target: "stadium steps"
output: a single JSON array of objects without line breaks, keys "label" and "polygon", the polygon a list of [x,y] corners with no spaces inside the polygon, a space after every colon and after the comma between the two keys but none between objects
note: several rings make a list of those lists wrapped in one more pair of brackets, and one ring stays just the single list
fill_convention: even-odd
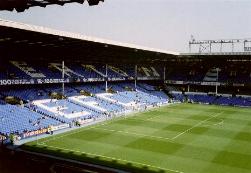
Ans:
[{"label": "stadium steps", "polygon": [[171,91],[169,85],[168,87],[165,83],[163,86],[164,90],[163,91],[169,98],[173,99],[175,97],[169,92]]},{"label": "stadium steps", "polygon": [[71,100],[67,99],[67,101],[75,105],[83,107],[91,111],[93,111],[99,114],[102,114],[104,112],[100,111],[99,111],[90,106],[85,105],[81,104],[78,103]]},{"label": "stadium steps", "polygon": [[[45,116],[49,118],[51,118],[58,121],[62,123],[68,123],[64,120],[60,119],[60,118],[49,115],[44,112],[40,110],[35,110],[37,109],[33,110],[30,111],[33,111],[40,114]],[[25,105],[23,106],[30,110],[30,108],[29,106]]]}]

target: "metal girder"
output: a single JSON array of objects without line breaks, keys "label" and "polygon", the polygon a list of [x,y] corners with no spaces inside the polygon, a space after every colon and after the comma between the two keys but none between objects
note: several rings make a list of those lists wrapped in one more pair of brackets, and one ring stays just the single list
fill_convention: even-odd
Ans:
[{"label": "metal girder", "polygon": [[[51,5],[55,4],[63,6],[64,4],[71,3],[78,3],[83,4],[85,0],[1,0],[0,3],[0,10],[4,10],[13,11],[14,9],[18,12],[22,12],[31,7],[37,6],[42,7],[46,7],[47,5]],[[100,1],[104,2],[104,0],[87,0],[87,1],[90,6],[97,5],[98,5]]]}]

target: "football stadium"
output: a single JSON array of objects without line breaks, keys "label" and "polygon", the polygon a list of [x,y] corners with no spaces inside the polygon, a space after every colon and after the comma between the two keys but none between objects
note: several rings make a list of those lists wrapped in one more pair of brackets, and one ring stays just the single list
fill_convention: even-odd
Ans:
[{"label": "football stadium", "polygon": [[[189,173],[251,173],[251,39],[190,40],[189,45],[190,49],[197,46],[201,50],[197,53],[180,53],[81,35],[40,26],[0,19],[0,140],[1,146],[0,153],[1,157],[0,172],[26,172],[75,173],[87,172],[126,173],[130,172]],[[34,6],[44,6],[56,3],[56,1],[48,1],[44,2],[35,0],[21,6],[11,1],[1,6],[0,9],[22,11]],[[212,52],[212,45],[221,45],[232,44],[232,51]],[[234,51],[234,43],[243,44],[243,51]],[[88,5],[97,5],[99,1],[90,1]],[[81,4],[85,1],[75,1]]]}]

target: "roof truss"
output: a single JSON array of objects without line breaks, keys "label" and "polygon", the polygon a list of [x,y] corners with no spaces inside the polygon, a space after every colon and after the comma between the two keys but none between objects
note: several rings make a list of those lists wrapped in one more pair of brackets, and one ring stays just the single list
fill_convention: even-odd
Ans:
[{"label": "roof truss", "polygon": [[[14,9],[18,12],[22,12],[31,7],[37,6],[42,7],[46,7],[47,5],[51,5],[55,4],[63,6],[64,5],[68,3],[73,3],[73,2],[82,4],[86,1],[84,0],[1,0],[0,3],[0,10],[4,10],[13,11]],[[97,5],[98,5],[100,1],[104,2],[104,0],[86,0],[90,6]]]}]

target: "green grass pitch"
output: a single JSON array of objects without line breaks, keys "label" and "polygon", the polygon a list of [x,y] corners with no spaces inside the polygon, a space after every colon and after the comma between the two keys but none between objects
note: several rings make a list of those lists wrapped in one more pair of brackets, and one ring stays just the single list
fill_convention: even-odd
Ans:
[{"label": "green grass pitch", "polygon": [[[62,134],[53,136],[26,144],[22,147],[26,149],[68,158],[102,164],[135,172],[149,172],[186,173],[251,173],[251,109],[245,108],[227,107],[192,104],[178,104],[155,109],[141,113],[137,113],[132,116],[122,117]],[[145,169],[140,171],[139,169]]]}]

